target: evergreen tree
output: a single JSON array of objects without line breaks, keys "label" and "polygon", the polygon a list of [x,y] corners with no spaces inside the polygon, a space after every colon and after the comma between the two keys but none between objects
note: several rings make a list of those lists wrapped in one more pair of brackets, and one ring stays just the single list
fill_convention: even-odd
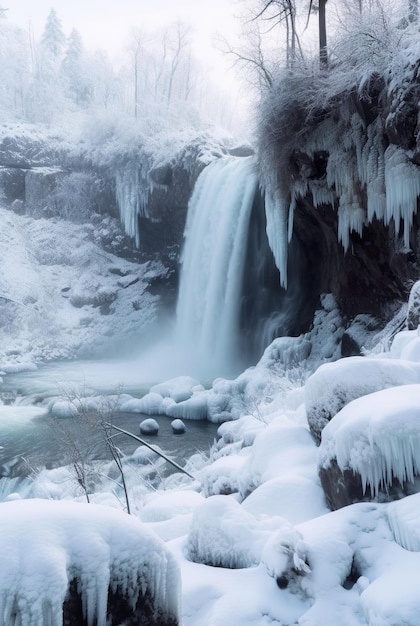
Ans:
[{"label": "evergreen tree", "polygon": [[84,107],[90,102],[91,93],[90,82],[88,78],[87,63],[85,58],[82,38],[79,32],[74,28],[68,38],[67,47],[61,67],[61,72],[64,84],[66,96],[78,106]]},{"label": "evergreen tree", "polygon": [[66,39],[62,27],[61,22],[58,17],[55,10],[51,9],[46,22],[43,33],[41,42],[44,49],[50,53],[53,57],[58,58],[62,53],[66,43]]}]

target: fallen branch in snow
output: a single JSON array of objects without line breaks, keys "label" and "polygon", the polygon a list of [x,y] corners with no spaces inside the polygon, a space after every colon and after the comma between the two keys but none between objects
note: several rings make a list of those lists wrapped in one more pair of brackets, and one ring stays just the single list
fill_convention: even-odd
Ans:
[{"label": "fallen branch in snow", "polygon": [[26,306],[24,303],[13,299],[7,296],[0,294],[0,299],[5,300],[11,302],[12,302],[21,306]]},{"label": "fallen branch in snow", "polygon": [[114,425],[110,423],[106,423],[107,426],[116,430],[119,432],[127,435],[138,441],[150,449],[169,463],[175,467],[180,471],[188,476],[194,480],[198,480],[196,478],[169,457],[163,453],[159,451],[153,446],[143,439],[132,433]]}]

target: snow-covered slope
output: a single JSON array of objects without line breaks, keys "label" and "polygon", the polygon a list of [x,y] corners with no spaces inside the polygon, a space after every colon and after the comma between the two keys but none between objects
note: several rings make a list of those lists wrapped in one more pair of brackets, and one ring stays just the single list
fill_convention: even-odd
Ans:
[{"label": "snow-covered slope", "polygon": [[118,236],[118,229],[111,218],[105,218],[94,224],[77,225],[61,220],[32,219],[0,208],[0,353],[3,366],[20,360],[35,361],[96,355],[114,349],[135,336],[139,337],[151,329],[156,318],[157,297],[147,292],[148,282],[165,273],[165,268],[159,263],[134,264],[104,251],[100,244],[102,237]]}]

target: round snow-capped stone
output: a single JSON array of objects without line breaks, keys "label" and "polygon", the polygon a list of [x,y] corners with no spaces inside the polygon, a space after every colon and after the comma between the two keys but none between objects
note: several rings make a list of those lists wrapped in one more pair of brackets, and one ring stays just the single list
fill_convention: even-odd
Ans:
[{"label": "round snow-capped stone", "polygon": [[184,434],[186,430],[186,427],[184,423],[181,419],[176,419],[171,422],[171,426],[174,434]]},{"label": "round snow-capped stone", "polygon": [[158,422],[154,419],[153,418],[149,418],[142,421],[139,426],[141,435],[142,434],[155,435],[157,435],[159,430],[159,426]]}]

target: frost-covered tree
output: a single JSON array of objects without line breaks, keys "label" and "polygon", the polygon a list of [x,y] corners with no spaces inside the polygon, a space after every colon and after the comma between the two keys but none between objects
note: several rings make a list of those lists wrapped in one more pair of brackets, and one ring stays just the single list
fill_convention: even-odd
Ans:
[{"label": "frost-covered tree", "polygon": [[297,8],[295,0],[264,0],[259,4],[262,5],[253,19],[265,21],[269,23],[269,29],[273,28],[273,23],[277,22],[284,25],[286,34],[287,66],[293,66],[298,52],[301,54],[301,49],[297,29]]},{"label": "frost-covered tree", "polygon": [[66,41],[61,22],[59,19],[55,10],[51,9],[46,22],[41,40],[43,48],[49,51],[53,57],[59,57],[62,53],[65,47]]},{"label": "frost-covered tree", "polygon": [[409,21],[412,22],[417,22],[418,20],[418,10],[419,12],[418,5],[418,0],[409,0]]},{"label": "frost-covered tree", "polygon": [[30,80],[29,54],[27,37],[25,32],[5,22],[0,29],[0,65],[2,69],[1,73],[0,92],[0,109],[4,110],[3,119],[5,115],[20,118],[24,115],[25,102],[28,84]]},{"label": "frost-covered tree", "polygon": [[73,29],[69,37],[66,51],[61,66],[61,72],[64,82],[64,86],[65,92],[68,98],[77,105],[83,108],[87,106],[91,98],[91,86],[87,72],[87,61],[84,52],[82,37],[78,31]]}]

